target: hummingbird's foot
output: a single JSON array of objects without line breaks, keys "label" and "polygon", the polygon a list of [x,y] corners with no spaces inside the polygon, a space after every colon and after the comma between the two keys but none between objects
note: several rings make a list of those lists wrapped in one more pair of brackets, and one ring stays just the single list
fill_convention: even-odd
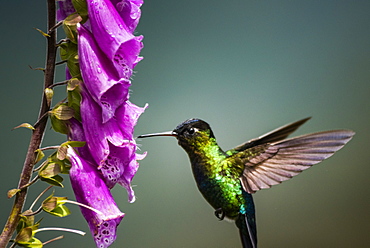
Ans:
[{"label": "hummingbird's foot", "polygon": [[214,213],[215,215],[220,221],[224,219],[225,215],[225,213],[222,208],[217,208],[219,209],[216,209]]}]

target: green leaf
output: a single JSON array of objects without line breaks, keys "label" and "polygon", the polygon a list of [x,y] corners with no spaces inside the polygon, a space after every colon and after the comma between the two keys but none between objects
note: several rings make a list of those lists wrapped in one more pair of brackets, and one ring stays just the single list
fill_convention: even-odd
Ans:
[{"label": "green leaf", "polygon": [[70,45],[67,41],[66,43],[62,43],[57,46],[61,49],[59,49],[60,56],[62,60],[67,60],[68,58],[69,45]]},{"label": "green leaf", "polygon": [[41,241],[35,238],[34,237],[34,233],[33,231],[38,229],[38,224],[32,226],[26,227],[20,230],[16,237],[14,241],[20,246],[23,247],[35,248],[39,248],[43,247],[43,245]]},{"label": "green leaf", "polygon": [[67,216],[71,214],[70,210],[65,206],[63,205],[58,205],[53,211],[49,212],[51,214],[58,217],[63,217]]},{"label": "green leaf", "polygon": [[[64,149],[59,148],[58,151],[55,152],[49,156],[48,161],[50,162],[59,164],[61,172],[59,173],[68,174],[71,166],[70,167],[70,163],[68,159],[60,159],[66,156],[62,154],[67,151],[63,151]],[[68,142],[66,142],[62,144],[61,143],[60,147],[65,147]],[[62,151],[64,152],[61,152]]]},{"label": "green leaf", "polygon": [[67,17],[63,22],[63,28],[68,39],[73,43],[77,44],[77,24],[83,21],[82,17],[77,13],[73,13]]},{"label": "green leaf", "polygon": [[59,132],[63,134],[68,134],[68,130],[67,123],[64,121],[68,120],[74,116],[74,109],[68,106],[65,102],[54,107],[52,111],[49,112],[51,113],[50,117],[52,128],[57,132]]},{"label": "green leaf", "polygon": [[46,166],[39,171],[38,174],[41,178],[51,178],[61,173],[61,169],[59,164],[58,163],[50,162],[46,164]]},{"label": "green leaf", "polygon": [[66,25],[64,21],[63,23],[63,29],[65,33],[67,38],[73,43],[77,43],[77,37],[76,26],[71,26],[67,24]]},{"label": "green leaf", "polygon": [[56,156],[58,160],[62,160],[66,159],[67,150],[67,146],[66,146],[62,144],[61,147],[60,145],[57,151],[57,155]]},{"label": "green leaf", "polygon": [[44,37],[50,37],[50,35],[37,28],[33,28],[36,30],[41,33]]},{"label": "green leaf", "polygon": [[35,129],[31,124],[27,123],[24,123],[20,124],[20,125],[13,128],[12,129],[12,130],[19,129],[17,128],[24,127],[32,130],[36,130]]},{"label": "green leaf", "polygon": [[43,246],[42,242],[39,239],[32,237],[29,241],[25,242],[17,242],[18,245],[22,247],[29,248],[42,248]]},{"label": "green leaf", "polygon": [[[59,45],[60,49],[60,55],[61,59],[67,61],[67,65],[69,70],[72,77],[72,78],[76,78],[81,79],[80,68],[79,70],[78,52],[78,48],[76,43],[71,42],[67,42]],[[66,25],[62,26],[65,27],[65,26]]]},{"label": "green leaf", "polygon": [[81,95],[79,90],[79,86],[77,86],[74,91],[69,91],[67,92],[68,96],[68,106],[74,109],[75,113],[74,117],[78,120],[81,121],[80,110]]},{"label": "green leaf", "polygon": [[66,146],[77,147],[81,147],[85,146],[86,142],[84,141],[67,141],[63,143],[62,142],[61,146],[65,146],[68,147]]},{"label": "green leaf", "polygon": [[63,179],[61,176],[57,175],[54,176],[49,178],[45,178],[41,177],[40,180],[44,181],[54,186],[56,186],[64,188],[63,183],[62,185]]},{"label": "green leaf", "polygon": [[37,228],[40,225],[38,224],[34,224],[34,215],[26,215],[32,213],[32,210],[27,210],[20,214],[20,220],[17,227],[17,232],[18,232],[22,229],[27,227],[31,227],[33,229]]},{"label": "green leaf", "polygon": [[56,158],[61,161],[66,159],[67,154],[67,150],[69,146],[74,147],[82,147],[84,146],[86,142],[80,141],[68,141],[63,143],[58,147]]},{"label": "green leaf", "polygon": [[78,49],[77,44],[69,42],[65,42],[67,43],[63,43],[59,44],[60,50],[60,55],[62,60],[67,60],[71,58],[72,60],[78,52],[77,53]]},{"label": "green leaf", "polygon": [[33,70],[45,71],[45,68],[37,67],[38,68],[33,68],[33,67],[29,65],[29,67],[32,71]]},{"label": "green leaf", "polygon": [[24,244],[31,240],[31,239],[33,236],[32,232],[32,228],[30,227],[26,227],[22,229],[21,229],[19,233],[17,235],[15,239],[15,242],[20,244]]},{"label": "green leaf", "polygon": [[69,209],[65,206],[64,205],[65,203],[60,201],[67,200],[67,197],[58,197],[50,196],[52,197],[48,197],[42,204],[42,207],[44,211],[55,216],[62,217],[64,217],[70,214],[71,213]]},{"label": "green leaf", "polygon": [[86,0],[72,0],[73,5],[76,10],[82,18],[83,20],[82,24],[83,23],[88,19],[88,10]]},{"label": "green leaf", "polygon": [[22,190],[19,189],[12,189],[8,191],[7,194],[8,199],[10,199],[11,198],[19,192]]},{"label": "green leaf", "polygon": [[68,134],[68,130],[69,131],[67,126],[66,121],[63,121],[56,118],[55,116],[51,115],[51,117],[50,115],[51,125],[54,130],[55,131],[64,134]]},{"label": "green leaf", "polygon": [[71,78],[68,82],[67,86],[67,90],[70,91],[72,91],[76,89],[81,83],[81,81],[77,78]]},{"label": "green leaf", "polygon": [[79,68],[78,58],[77,49],[76,52],[72,54],[71,52],[69,59],[67,61],[67,65],[69,70],[72,77],[77,77],[81,78],[80,67]]},{"label": "green leaf", "polygon": [[82,21],[82,17],[77,13],[73,13],[67,17],[64,21],[64,24],[70,26],[75,26]]},{"label": "green leaf", "polygon": [[34,163],[35,164],[36,164],[43,159],[45,155],[44,152],[39,149],[38,149],[34,152],[36,153],[36,157]]},{"label": "green leaf", "polygon": [[32,213],[32,210],[27,210],[21,214],[20,215],[20,220],[17,227],[17,231],[18,233],[24,228],[28,227],[32,229],[33,231],[37,229],[38,229],[39,226],[42,219],[41,219],[35,223],[34,222],[34,215],[28,216],[24,215],[27,214]]},{"label": "green leaf", "polygon": [[52,109],[51,114],[57,118],[57,119],[62,120],[67,120],[71,119],[74,115],[74,109],[68,106],[65,103],[58,105]]}]

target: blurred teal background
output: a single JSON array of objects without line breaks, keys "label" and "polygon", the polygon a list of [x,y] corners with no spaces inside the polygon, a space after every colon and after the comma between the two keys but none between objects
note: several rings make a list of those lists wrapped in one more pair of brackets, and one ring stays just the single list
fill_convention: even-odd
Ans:
[{"label": "blurred teal background", "polygon": [[[283,184],[256,193],[254,197],[257,211],[259,247],[368,247],[370,240],[370,191],[369,187],[370,161],[368,145],[370,138],[370,1],[257,1],[243,0],[215,1],[151,1],[147,0],[142,9],[142,18],[136,33],[145,35],[142,55],[146,58],[137,66],[132,87],[131,101],[140,106],[149,103],[149,107],[138,123],[134,135],[171,130],[186,118],[199,117],[210,123],[221,147],[227,149],[282,125],[309,116],[314,117],[295,134],[341,128],[353,129],[357,133],[353,140],[333,157]],[[140,140],[141,151],[149,151],[133,181],[137,198],[136,203],[128,204],[125,190],[119,187],[114,188],[113,192],[121,209],[126,215],[118,229],[118,238],[112,247],[241,247],[235,224],[218,221],[210,207],[197,190],[187,156],[174,139],[164,137]],[[34,28],[46,29],[46,1],[2,1],[0,11],[1,41],[0,51],[1,99],[1,125],[0,222],[2,230],[13,201],[6,198],[6,191],[16,187],[30,137],[28,129],[9,130],[23,122],[35,123],[38,111],[42,86],[42,73],[28,68],[44,66],[45,40]],[[41,214],[44,226],[62,226],[89,231],[77,207],[70,205],[73,215],[62,219]],[[45,247],[94,247],[90,233],[83,237],[63,232],[66,238]],[[44,146],[61,144],[66,138],[47,129]],[[64,189],[56,189],[56,195],[74,198],[67,176]],[[30,190],[27,207],[46,184],[40,182]],[[45,241],[60,234],[55,231],[37,236]],[[64,89],[60,87],[54,100],[54,104],[63,98]],[[56,80],[61,82],[65,76],[60,66]]]}]

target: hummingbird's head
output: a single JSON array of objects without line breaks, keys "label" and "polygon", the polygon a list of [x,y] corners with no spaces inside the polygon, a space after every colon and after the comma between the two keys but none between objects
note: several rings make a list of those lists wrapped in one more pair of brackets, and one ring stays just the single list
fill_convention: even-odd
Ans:
[{"label": "hummingbird's head", "polygon": [[199,119],[193,118],[185,121],[180,124],[172,131],[168,132],[158,133],[143,135],[138,136],[138,138],[150,137],[157,136],[172,136],[177,138],[179,145],[185,149],[186,151],[190,151],[195,149],[200,148],[205,144],[210,141],[211,138],[214,139],[214,135],[208,123]]},{"label": "hummingbird's head", "polygon": [[199,119],[193,118],[185,121],[178,125],[172,132],[176,137],[180,146],[187,150],[193,150],[194,148],[201,147],[212,138],[214,138],[214,135],[208,123]]}]

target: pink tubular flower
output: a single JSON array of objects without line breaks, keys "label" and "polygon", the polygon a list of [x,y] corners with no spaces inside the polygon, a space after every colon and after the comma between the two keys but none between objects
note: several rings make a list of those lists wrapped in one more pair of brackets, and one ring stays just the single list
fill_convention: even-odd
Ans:
[{"label": "pink tubular flower", "polygon": [[135,200],[134,194],[130,185],[133,176],[136,172],[138,167],[136,159],[142,159],[135,154],[136,148],[136,144],[132,136],[133,132],[133,128],[136,123],[138,118],[145,109],[136,106],[127,101],[117,109],[115,117],[104,123],[102,121],[102,111],[97,104],[86,91],[82,91],[81,115],[83,128],[86,141],[93,158],[98,167],[101,171],[108,187],[111,188],[117,183],[125,187],[129,195],[129,201],[132,202]]},{"label": "pink tubular flower", "polygon": [[87,221],[97,247],[101,248],[105,248],[111,245],[116,238],[116,230],[124,215],[118,208],[109,190],[97,169],[75,153],[72,147],[68,147],[67,153],[72,166],[70,170],[70,179],[77,201],[92,208],[80,207],[83,215]]},{"label": "pink tubular flower", "polygon": [[[127,190],[129,203],[135,201],[135,196],[131,186],[131,182],[139,166],[137,160],[143,159],[145,155],[136,154],[137,146],[133,137],[134,127],[147,106],[140,108],[129,101],[129,88],[131,84],[130,80],[135,66],[142,59],[139,54],[143,46],[142,42],[143,36],[134,37],[133,33],[138,23],[141,13],[140,8],[143,3],[143,0],[86,0],[88,13],[86,22],[82,24],[77,24],[78,61],[80,72],[75,67],[73,76],[82,81],[77,90],[77,94],[82,97],[79,108],[80,115],[70,119],[68,125],[69,131],[68,135],[70,140],[86,142],[85,146],[76,148],[77,154],[73,148],[68,148],[68,156],[71,162],[70,176],[71,182],[77,201],[96,209],[81,208],[83,215],[88,223],[95,240],[97,247],[107,247],[114,242],[116,235],[116,229],[124,215],[118,208],[109,190],[118,184]],[[71,0],[59,0],[58,18],[64,18],[75,11]],[[83,4],[78,4],[76,8],[83,8]],[[86,9],[81,12],[86,13]]]},{"label": "pink tubular flower", "polygon": [[[121,16],[118,12],[116,8],[110,0],[87,0],[88,11],[92,34],[99,45],[101,49],[114,64],[120,77],[128,80],[132,74],[134,66],[141,60],[139,53],[143,46],[141,42],[143,38],[142,36],[135,37],[133,34],[133,27],[136,27],[138,19],[137,17],[140,16],[140,9],[136,6],[140,6],[140,1],[133,1],[125,0],[121,1],[116,4],[118,10],[122,10],[125,15]],[[131,7],[130,12],[126,11],[123,11],[129,9],[126,7]]]},{"label": "pink tubular flower", "polygon": [[102,113],[103,123],[107,122],[111,118],[112,118],[117,108],[127,100],[128,96],[128,89],[130,85],[130,81],[128,79],[120,78],[113,64],[100,49],[89,31],[80,25],[78,29],[79,34],[78,39],[79,48],[78,51],[80,64],[80,68],[85,88],[102,109]]},{"label": "pink tubular flower", "polygon": [[141,12],[140,8],[143,4],[143,0],[130,0],[132,1],[124,0],[111,0],[112,3],[115,7],[120,16],[121,16],[127,27],[130,32],[133,33],[136,28],[140,18],[141,14]]}]

